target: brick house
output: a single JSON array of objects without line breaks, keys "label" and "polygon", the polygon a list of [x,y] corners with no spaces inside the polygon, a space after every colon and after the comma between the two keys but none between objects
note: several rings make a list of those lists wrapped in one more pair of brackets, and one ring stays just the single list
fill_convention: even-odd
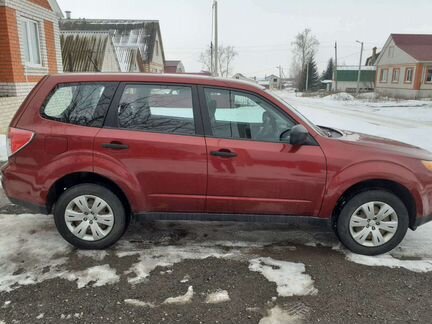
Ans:
[{"label": "brick house", "polygon": [[[62,51],[65,72],[118,72],[140,72],[163,73],[165,66],[165,58],[159,22],[154,20],[96,19],[72,19],[68,18],[60,20]],[[114,47],[115,57],[109,54]],[[96,41],[100,46],[94,46]]]},{"label": "brick house", "polygon": [[0,133],[4,133],[10,120],[24,98],[37,82],[46,74],[62,72],[62,64],[58,22],[62,14],[56,0],[0,0]]},{"label": "brick house", "polygon": [[422,98],[432,98],[432,35],[420,34],[391,34],[384,46],[375,64],[377,68],[376,83],[375,89],[377,93],[388,96],[411,99]]}]

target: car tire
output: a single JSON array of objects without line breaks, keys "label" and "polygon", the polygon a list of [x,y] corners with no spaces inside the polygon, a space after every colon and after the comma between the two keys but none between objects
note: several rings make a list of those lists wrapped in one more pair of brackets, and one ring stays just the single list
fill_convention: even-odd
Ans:
[{"label": "car tire", "polygon": [[379,255],[390,251],[396,247],[402,240],[405,236],[409,225],[409,216],[407,208],[401,200],[394,194],[383,190],[372,190],[359,193],[349,199],[342,209],[336,223],[336,229],[337,235],[344,246],[354,253],[365,255]]},{"label": "car tire", "polygon": [[58,199],[54,209],[54,218],[57,229],[64,239],[74,246],[80,249],[105,249],[117,242],[125,232],[128,224],[128,218],[125,213],[125,209],[119,198],[110,190],[100,185],[92,184],[80,184],[67,189]]}]

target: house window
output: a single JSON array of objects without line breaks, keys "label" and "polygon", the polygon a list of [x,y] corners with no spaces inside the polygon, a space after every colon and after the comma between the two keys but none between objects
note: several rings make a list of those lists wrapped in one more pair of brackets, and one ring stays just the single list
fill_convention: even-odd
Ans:
[{"label": "house window", "polygon": [[405,83],[411,83],[413,79],[413,73],[414,69],[412,68],[406,68],[405,73]]},{"label": "house window", "polygon": [[392,74],[392,82],[394,83],[398,83],[399,81],[400,69],[398,68],[394,68]]},{"label": "house window", "polygon": [[387,82],[388,70],[389,69],[381,69],[380,72],[380,82],[385,83]]},{"label": "house window", "polygon": [[432,83],[432,66],[428,66],[426,69],[425,82],[428,83]]},{"label": "house window", "polygon": [[23,46],[24,48],[25,64],[29,65],[41,66],[40,43],[40,37],[38,23],[35,21],[27,19],[23,19],[22,22]]},{"label": "house window", "polygon": [[156,48],[155,47],[156,55],[157,56],[159,56],[159,41],[156,40],[155,42],[155,46]]}]

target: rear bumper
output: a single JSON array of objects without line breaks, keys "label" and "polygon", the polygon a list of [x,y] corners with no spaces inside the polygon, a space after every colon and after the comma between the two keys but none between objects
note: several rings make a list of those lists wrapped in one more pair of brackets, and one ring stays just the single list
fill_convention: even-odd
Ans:
[{"label": "rear bumper", "polygon": [[49,214],[49,212],[46,206],[42,206],[36,205],[32,203],[20,200],[14,198],[8,197],[8,198],[13,204],[21,206],[27,209],[32,212],[42,214]]},{"label": "rear bumper", "polygon": [[37,195],[35,193],[32,185],[28,181],[24,181],[23,178],[17,177],[14,173],[9,171],[10,165],[7,164],[1,167],[1,184],[5,194],[12,203],[16,205],[22,206],[31,211],[36,213],[49,214],[48,207],[33,200]]}]

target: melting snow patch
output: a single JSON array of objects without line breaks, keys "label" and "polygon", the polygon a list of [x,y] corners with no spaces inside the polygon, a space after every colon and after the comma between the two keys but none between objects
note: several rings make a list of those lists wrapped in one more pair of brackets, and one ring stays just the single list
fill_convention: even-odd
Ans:
[{"label": "melting snow patch", "polygon": [[170,297],[166,299],[163,303],[164,304],[183,304],[190,303],[194,294],[193,287],[191,286],[189,286],[187,292],[183,295],[175,297]]},{"label": "melting snow patch", "polygon": [[68,274],[65,277],[65,279],[72,281],[78,280],[77,281],[78,288],[82,288],[89,284],[89,283],[94,282],[92,286],[95,287],[99,287],[108,284],[113,284],[118,282],[120,278],[116,273],[116,270],[111,268],[107,263],[106,265],[96,266],[86,269],[86,270]]},{"label": "melting snow patch", "polygon": [[225,290],[220,290],[220,289],[215,292],[211,293],[206,297],[206,301],[205,302],[209,304],[214,304],[226,302],[231,300],[230,299],[228,292]]},{"label": "melting snow patch", "polygon": [[277,260],[267,257],[262,257],[250,260],[249,270],[259,272],[268,280],[276,283],[279,296],[287,297],[288,296],[315,295],[318,291],[314,287],[314,282],[310,276],[305,273],[305,268],[304,264]]},{"label": "melting snow patch", "polygon": [[22,215],[0,215],[0,226],[2,230],[0,234],[0,253],[0,291],[10,291],[17,288],[21,285],[35,284],[45,280],[60,277],[65,272],[60,268],[67,260],[64,255],[71,251],[71,247],[59,236],[55,229],[53,220],[45,215],[41,215],[24,214]]},{"label": "melting snow patch", "polygon": [[155,304],[154,304],[150,302],[145,302],[140,300],[134,299],[126,299],[123,301],[127,304],[134,305],[132,306],[145,307],[152,308],[156,307]]},{"label": "melting snow patch", "polygon": [[342,248],[341,249],[346,255],[347,260],[360,264],[370,266],[383,266],[393,268],[403,268],[415,272],[428,272],[432,271],[432,251],[430,247],[432,244],[432,222],[419,227],[416,231],[408,231],[406,236],[399,246],[388,254],[376,256],[367,256],[354,254]]},{"label": "melting snow patch", "polygon": [[388,254],[377,256],[369,256],[354,254],[350,252],[345,252],[347,260],[360,264],[370,266],[384,266],[392,268],[404,268],[411,271],[416,272],[427,272],[432,271],[432,260],[400,260],[395,258]]},{"label": "melting snow patch", "polygon": [[190,276],[189,275],[185,275],[183,279],[179,281],[181,282],[179,283],[186,283],[190,280]]},{"label": "melting snow patch", "polygon": [[78,249],[77,254],[79,257],[88,257],[93,259],[97,261],[102,261],[108,254],[108,252],[103,250],[79,250]]},{"label": "melting snow patch", "polygon": [[308,311],[304,305],[299,310],[299,306],[292,307],[291,309],[286,310],[278,306],[276,306],[268,310],[268,315],[260,320],[259,324],[300,324],[304,322],[304,313]]},{"label": "melting snow patch", "polygon": [[139,262],[134,264],[129,270],[124,273],[129,274],[134,273],[136,277],[128,278],[128,282],[132,284],[136,284],[144,281],[156,267],[169,267],[186,259],[197,259],[202,260],[210,257],[223,258],[227,258],[234,257],[240,253],[237,251],[233,251],[229,253],[225,253],[221,249],[215,248],[191,247],[183,247],[164,246],[160,247],[155,247],[141,251],[127,252],[118,252],[117,256],[121,258],[122,257],[139,254]]}]

